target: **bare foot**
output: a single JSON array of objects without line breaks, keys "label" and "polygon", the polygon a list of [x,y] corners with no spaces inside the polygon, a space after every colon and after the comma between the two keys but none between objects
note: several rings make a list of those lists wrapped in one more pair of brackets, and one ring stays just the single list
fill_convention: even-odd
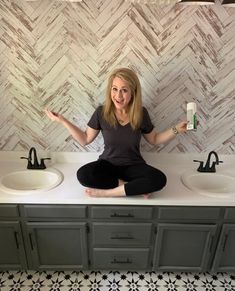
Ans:
[{"label": "bare foot", "polygon": [[[117,197],[126,196],[124,189],[124,183],[119,186],[115,188],[111,189],[105,189],[87,188],[86,187],[85,192],[88,196],[93,197]],[[150,194],[143,194],[145,200],[150,198]]]},{"label": "bare foot", "polygon": [[118,187],[113,189],[101,189],[89,188],[85,189],[85,192],[88,196],[93,197],[115,197],[126,196],[125,193],[123,186],[122,185]]},{"label": "bare foot", "polygon": [[145,199],[149,199],[151,195],[149,194],[143,194],[144,198]]},{"label": "bare foot", "polygon": [[85,192],[88,196],[93,197],[98,197],[105,196],[104,193],[105,190],[103,189],[87,188],[86,190],[85,188]]},{"label": "bare foot", "polygon": [[125,183],[128,183],[123,180],[118,180],[118,184],[119,186],[122,185],[127,184]]}]

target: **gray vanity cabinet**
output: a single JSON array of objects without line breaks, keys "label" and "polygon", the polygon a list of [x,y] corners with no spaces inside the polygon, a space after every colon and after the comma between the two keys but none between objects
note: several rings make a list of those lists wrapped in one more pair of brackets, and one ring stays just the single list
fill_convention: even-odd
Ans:
[{"label": "gray vanity cabinet", "polygon": [[37,270],[50,269],[56,270],[77,269],[88,269],[87,235],[86,206],[74,206],[42,205],[38,206],[30,205],[26,205],[23,209],[24,214],[26,217],[26,221],[24,222],[25,242],[27,246],[26,250],[28,259],[29,268]]},{"label": "gray vanity cabinet", "polygon": [[173,206],[93,205],[75,205],[1,204],[0,209],[0,269],[63,270],[98,270],[102,269],[111,270],[139,270],[200,272],[213,271],[235,271],[235,207],[227,207]]},{"label": "gray vanity cabinet", "polygon": [[215,246],[215,240],[214,238],[217,231],[217,221],[220,217],[220,209],[211,207],[159,207],[158,214],[157,213],[158,222],[156,226],[156,236],[154,256],[154,270],[169,271],[195,271],[200,272],[209,270],[209,265]]},{"label": "gray vanity cabinet", "polygon": [[26,260],[20,224],[19,220],[19,216],[18,209],[17,205],[0,205],[0,269],[7,270],[13,269],[17,270],[26,268]]},{"label": "gray vanity cabinet", "polygon": [[145,269],[143,270],[151,269],[150,256],[152,248],[153,231],[153,224],[151,220],[153,211],[153,207],[140,207],[110,206],[93,206],[91,209],[91,246],[91,269],[119,269],[132,270]]}]

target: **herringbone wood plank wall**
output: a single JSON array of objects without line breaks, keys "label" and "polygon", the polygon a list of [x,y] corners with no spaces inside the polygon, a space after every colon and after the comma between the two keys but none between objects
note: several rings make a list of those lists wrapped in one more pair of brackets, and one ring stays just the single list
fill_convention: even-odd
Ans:
[{"label": "herringbone wood plank wall", "polygon": [[143,151],[180,152],[206,152],[213,149],[221,153],[235,154],[235,8],[223,8],[219,2],[212,6],[191,6],[147,4],[125,0],[85,0],[81,3],[70,3],[62,1],[42,0],[31,2],[20,0],[1,0],[0,9],[0,150],[26,150],[33,145],[42,150],[63,151],[96,151],[102,149],[102,137],[86,148],[79,146],[62,126],[48,120],[43,112],[46,107],[60,112],[83,128],[97,105],[103,102],[107,76],[116,67],[127,66],[135,69],[140,77],[143,89],[143,100],[150,113],[157,130],[163,130],[186,118],[186,102],[195,101],[198,107],[199,126],[197,132],[179,136],[166,145],[155,147],[151,147],[143,142],[142,147]]}]

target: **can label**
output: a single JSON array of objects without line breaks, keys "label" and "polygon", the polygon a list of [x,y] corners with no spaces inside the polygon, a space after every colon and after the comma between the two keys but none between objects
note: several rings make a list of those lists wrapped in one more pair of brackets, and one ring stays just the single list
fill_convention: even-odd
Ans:
[{"label": "can label", "polygon": [[197,123],[196,108],[196,104],[194,103],[188,103],[187,106],[187,130],[196,130],[197,128]]}]

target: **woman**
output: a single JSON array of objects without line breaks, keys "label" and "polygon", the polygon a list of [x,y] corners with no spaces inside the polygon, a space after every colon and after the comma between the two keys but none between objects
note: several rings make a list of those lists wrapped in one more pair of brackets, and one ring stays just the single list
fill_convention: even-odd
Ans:
[{"label": "woman", "polygon": [[114,71],[109,78],[104,105],[97,108],[91,118],[85,131],[83,131],[61,115],[48,110],[44,111],[51,120],[59,122],[66,127],[75,140],[84,146],[92,142],[101,130],[104,140],[104,150],[97,161],[92,162],[85,165],[80,168],[77,173],[77,177],[79,181],[83,186],[87,187],[85,191],[89,196],[102,197],[107,197],[139,195],[161,190],[166,184],[166,176],[159,170],[147,164],[146,163],[140,153],[140,141],[142,136],[152,145],[165,143],[180,133],[186,132],[186,122],[180,122],[174,127],[160,133],[156,132],[146,109],[142,105],[141,87],[137,75],[130,68],[121,68]]}]

